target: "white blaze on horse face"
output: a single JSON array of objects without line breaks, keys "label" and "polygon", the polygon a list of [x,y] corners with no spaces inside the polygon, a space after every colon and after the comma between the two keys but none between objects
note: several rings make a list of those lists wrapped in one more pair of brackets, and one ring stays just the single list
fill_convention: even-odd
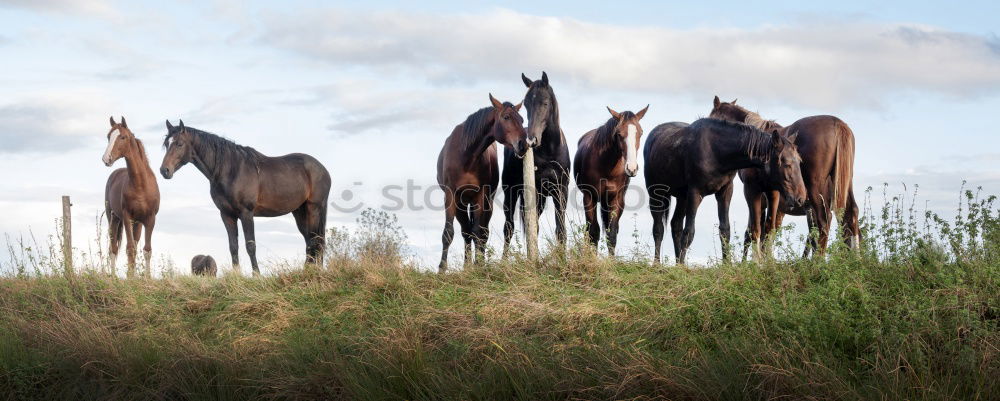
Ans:
[{"label": "white blaze on horse face", "polygon": [[115,144],[118,138],[121,134],[120,130],[115,129],[109,137],[109,141],[105,152],[102,160],[107,166],[111,166],[113,161],[111,158],[111,154]]},{"label": "white blaze on horse face", "polygon": [[637,141],[638,129],[635,124],[629,124],[627,128],[626,149],[626,171],[630,176],[634,176],[638,172],[637,153]]}]

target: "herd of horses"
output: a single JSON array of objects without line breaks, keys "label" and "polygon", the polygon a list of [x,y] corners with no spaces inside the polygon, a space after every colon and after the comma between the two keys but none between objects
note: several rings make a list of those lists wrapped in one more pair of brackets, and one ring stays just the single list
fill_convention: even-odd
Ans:
[{"label": "herd of horses", "polygon": [[[735,175],[740,175],[750,212],[742,257],[751,249],[759,256],[763,240],[779,227],[785,214],[806,216],[809,227],[818,233],[808,239],[803,257],[826,250],[833,217],[837,214],[844,239],[851,248],[859,246],[858,209],[853,190],[854,134],[837,116],[809,116],[785,127],[731,102],[723,102],[716,96],[709,116],[689,123],[669,122],[652,128],[643,147],[643,169],[653,222],[654,261],[660,263],[662,242],[672,200],[676,202],[670,224],[676,262],[683,263],[695,233],[695,218],[703,197],[714,195],[718,203],[719,232],[724,258],[728,259],[730,231],[729,212]],[[538,81],[521,76],[528,90],[522,103],[502,102],[489,95],[491,105],[470,114],[447,138],[437,160],[437,181],[444,193],[445,217],[439,273],[448,270],[448,250],[454,238],[454,220],[458,219],[465,248],[465,263],[483,262],[497,184],[504,193],[504,257],[508,256],[518,204],[523,198],[523,156],[532,148],[539,214],[551,198],[555,212],[555,236],[558,247],[566,246],[566,213],[571,173],[583,197],[586,236],[596,247],[604,231],[609,254],[613,256],[629,180],[640,172],[639,151],[643,130],[640,123],[650,106],[637,112],[608,109],[610,119],[581,137],[571,167],[567,140],[561,128],[558,102],[545,72]],[[241,225],[254,276],[258,274],[253,217],[292,214],[306,245],[306,263],[322,263],[327,206],[331,182],[328,170],[314,157],[299,152],[274,158],[219,136],[167,120],[161,174],[166,180],[190,162],[209,180],[211,197],[227,230],[232,267],[239,271],[237,220]],[[105,201],[110,240],[109,258],[113,272],[124,231],[129,276],[134,276],[136,251],[140,235],[144,234],[145,273],[150,275],[151,239],[160,200],[158,186],[141,141],[134,137],[123,116],[119,123],[112,119],[103,161],[107,166],[124,157],[127,166],[113,171],[106,182]],[[215,260],[199,254],[192,262],[193,273],[215,275]],[[504,147],[504,165],[500,170],[497,142]],[[526,108],[527,127],[519,112]]]}]

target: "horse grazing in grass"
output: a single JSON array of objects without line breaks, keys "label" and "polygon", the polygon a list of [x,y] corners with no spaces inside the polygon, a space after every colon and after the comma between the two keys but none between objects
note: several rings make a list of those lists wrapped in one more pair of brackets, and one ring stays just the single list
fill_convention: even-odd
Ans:
[{"label": "horse grazing in grass", "polygon": [[445,196],[445,225],[442,237],[443,249],[438,273],[446,272],[448,251],[454,235],[453,221],[457,216],[465,244],[465,262],[469,264],[472,254],[470,247],[475,246],[477,264],[482,261],[489,232],[488,224],[492,214],[492,202],[499,179],[496,141],[512,149],[516,157],[523,157],[529,146],[528,135],[522,125],[524,119],[518,114],[522,104],[514,105],[508,102],[501,103],[490,94],[492,106],[481,109],[468,116],[464,122],[455,127],[445,142],[437,160],[437,181]]},{"label": "horse grazing in grass", "polygon": [[763,178],[764,172],[757,168],[741,169],[739,174],[744,184],[744,192],[749,208],[750,215],[742,257],[746,258],[748,248],[752,244],[758,252],[761,239],[780,227],[785,214],[800,216],[806,215],[809,228],[817,230],[818,236],[809,238],[802,257],[806,257],[812,252],[824,252],[827,246],[833,212],[837,211],[845,242],[852,248],[859,247],[860,233],[858,225],[859,212],[853,190],[853,167],[855,151],[855,142],[853,132],[846,123],[834,116],[821,115],[802,118],[786,128],[773,121],[763,119],[757,114],[737,105],[735,101],[722,103],[716,95],[710,117],[746,123],[762,129],[775,130],[789,138],[795,143],[802,158],[801,170],[808,197],[805,207],[796,207],[785,202],[776,193],[780,190]]},{"label": "horse grazing in grass", "polygon": [[[537,191],[537,212],[540,216],[545,207],[546,199],[552,198],[555,210],[555,234],[560,247],[564,246],[566,240],[565,217],[568,195],[570,162],[567,142],[560,127],[558,103],[544,71],[540,80],[534,81],[522,74],[522,79],[528,90],[523,101],[528,117],[528,139],[535,148],[533,152],[535,167],[535,187]],[[514,149],[505,148],[502,175],[502,190],[504,194],[504,211],[505,215],[503,256],[508,254],[510,242],[514,232],[514,217],[519,200],[523,200],[523,160],[515,156]]]},{"label": "horse grazing in grass", "polygon": [[126,168],[120,168],[113,171],[107,180],[105,192],[105,211],[109,224],[110,249],[109,256],[110,270],[113,274],[121,240],[123,228],[126,236],[126,250],[128,262],[127,277],[133,277],[135,272],[136,245],[144,227],[145,240],[144,249],[145,268],[144,275],[151,277],[151,237],[159,207],[160,197],[155,175],[151,170],[142,142],[130,131],[124,118],[118,124],[111,116],[110,121],[111,128],[107,135],[108,144],[102,160],[109,168],[117,160],[124,157],[126,161]]},{"label": "horse grazing in grass", "polygon": [[624,209],[625,194],[631,178],[638,173],[638,150],[643,130],[639,122],[648,110],[648,106],[637,113],[626,111],[620,113],[608,107],[611,117],[600,127],[584,134],[579,141],[573,167],[576,183],[583,195],[586,223],[586,231],[589,239],[596,248],[600,239],[600,228],[597,218],[597,208],[600,207],[601,217],[606,234],[609,254],[614,257],[620,218]]},{"label": "horse grazing in grass", "polygon": [[176,171],[189,162],[194,164],[209,180],[211,198],[219,210],[228,235],[233,268],[239,270],[237,219],[242,224],[247,252],[250,258],[254,276],[259,275],[255,243],[254,216],[273,217],[292,213],[298,228],[306,243],[306,263],[321,264],[323,257],[327,204],[331,183],[330,175],[321,163],[307,154],[295,153],[277,157],[265,156],[253,148],[239,145],[226,139],[204,131],[184,126],[183,121],[176,127],[167,121],[167,134],[163,145],[167,149],[160,170],[164,178],[170,179]]},{"label": "horse grazing in grass", "polygon": [[655,261],[659,263],[661,245],[671,197],[678,198],[671,224],[675,255],[678,263],[684,263],[687,251],[695,235],[695,220],[698,207],[705,196],[714,194],[718,203],[719,227],[724,259],[729,260],[728,243],[730,234],[729,209],[733,188],[733,180],[738,169],[753,167],[762,168],[766,178],[793,206],[805,202],[806,192],[799,167],[799,155],[794,144],[774,131],[768,133],[746,124],[708,118],[704,118],[689,124],[675,122],[662,124],[652,130],[644,147],[645,164],[644,171],[654,225]]},{"label": "horse grazing in grass", "polygon": [[217,273],[217,266],[214,258],[208,255],[197,255],[192,258],[191,265],[192,274],[205,276],[216,277]]}]

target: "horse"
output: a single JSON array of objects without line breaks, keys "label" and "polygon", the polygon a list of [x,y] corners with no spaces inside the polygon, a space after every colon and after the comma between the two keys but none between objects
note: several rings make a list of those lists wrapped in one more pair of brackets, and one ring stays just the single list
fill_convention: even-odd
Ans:
[{"label": "horse", "polygon": [[513,105],[507,101],[502,103],[489,94],[492,105],[481,109],[468,116],[464,122],[456,126],[445,141],[437,161],[437,181],[445,196],[445,224],[442,240],[443,249],[438,273],[446,273],[448,250],[454,235],[453,221],[457,216],[465,246],[465,264],[469,263],[471,257],[470,246],[475,245],[477,263],[482,262],[489,233],[488,223],[492,215],[492,202],[499,179],[496,143],[512,148],[516,157],[522,157],[532,142],[522,125],[524,119],[518,114],[523,103]]},{"label": "horse", "polygon": [[126,250],[128,262],[127,276],[132,277],[135,273],[135,259],[138,240],[144,229],[144,243],[145,275],[151,278],[151,237],[159,207],[160,197],[155,175],[151,169],[143,144],[128,127],[123,116],[118,124],[111,116],[110,121],[111,128],[107,135],[108,144],[102,160],[106,166],[110,167],[119,159],[125,157],[127,167],[113,170],[108,178],[105,190],[105,211],[109,225],[110,248],[109,253],[110,272],[114,272],[123,227],[126,238]]},{"label": "horse", "polygon": [[637,156],[642,130],[639,122],[648,110],[648,105],[637,113],[626,111],[620,113],[608,107],[611,117],[600,127],[586,133],[579,140],[573,166],[576,183],[583,195],[586,222],[585,229],[589,239],[596,249],[600,239],[600,227],[597,220],[597,209],[599,203],[604,229],[606,233],[609,255],[614,256],[620,219],[624,208],[624,197],[631,178],[635,176],[639,170]]},{"label": "horse", "polygon": [[191,270],[193,275],[198,275],[216,277],[217,273],[217,266],[214,258],[208,255],[197,255],[191,259]]},{"label": "horse", "polygon": [[858,225],[859,210],[853,191],[853,171],[855,144],[853,132],[847,124],[835,116],[825,115],[804,117],[786,128],[771,120],[764,120],[759,115],[731,102],[722,102],[716,95],[710,117],[746,123],[764,129],[773,129],[793,139],[803,159],[801,170],[809,198],[804,208],[786,204],[775,193],[776,189],[766,180],[760,180],[761,172],[757,169],[744,169],[739,173],[744,185],[744,193],[751,213],[745,239],[743,254],[745,260],[749,245],[754,244],[755,250],[759,250],[760,238],[779,228],[785,215],[806,216],[809,228],[817,230],[818,236],[809,238],[802,257],[808,257],[811,252],[824,252],[827,246],[833,211],[837,211],[845,242],[851,249],[860,246],[860,231]]},{"label": "horse", "polygon": [[719,229],[724,261],[729,259],[728,244],[730,234],[729,209],[733,188],[733,180],[738,169],[753,167],[762,168],[767,178],[791,204],[800,205],[805,201],[806,193],[799,166],[800,157],[794,144],[776,131],[768,133],[746,124],[704,117],[691,124],[676,122],[661,124],[652,130],[644,146],[645,165],[644,170],[652,217],[655,248],[654,261],[659,264],[664,227],[672,197],[678,198],[671,223],[675,255],[678,264],[685,263],[687,251],[695,235],[695,220],[698,208],[704,197],[715,194],[718,205]]},{"label": "horse", "polygon": [[250,147],[240,145],[214,134],[185,126],[182,120],[178,126],[174,126],[167,120],[167,134],[162,145],[167,149],[160,170],[163,177],[169,180],[181,167],[190,162],[209,180],[211,198],[219,210],[228,235],[233,269],[239,272],[237,219],[242,224],[247,252],[250,258],[254,276],[259,275],[255,243],[254,216],[274,217],[292,213],[298,228],[306,243],[306,263],[321,264],[323,259],[327,204],[331,183],[330,175],[321,163],[308,154],[294,153],[277,157],[267,156]]},{"label": "horse", "polygon": [[[522,73],[522,80],[528,89],[523,102],[528,116],[528,132],[529,141],[537,141],[533,154],[535,166],[535,187],[537,191],[537,213],[541,216],[547,199],[551,196],[555,208],[556,230],[556,238],[561,248],[566,243],[565,215],[568,198],[569,172],[570,168],[569,152],[566,139],[560,127],[558,103],[544,71],[540,80],[534,82]],[[508,254],[510,242],[514,232],[514,216],[519,200],[523,200],[523,162],[521,158],[516,157],[512,149],[505,147],[501,188],[504,194],[504,211],[505,215],[503,256]]]}]

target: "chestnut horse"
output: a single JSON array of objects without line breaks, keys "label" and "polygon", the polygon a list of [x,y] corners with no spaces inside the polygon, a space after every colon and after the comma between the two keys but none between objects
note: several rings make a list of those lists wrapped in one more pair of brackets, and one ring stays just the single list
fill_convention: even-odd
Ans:
[{"label": "chestnut horse", "polygon": [[[534,142],[535,186],[537,193],[537,211],[539,215],[543,212],[547,198],[551,197],[555,208],[555,234],[560,247],[566,243],[565,214],[568,196],[570,162],[567,142],[560,127],[558,104],[552,88],[549,84],[547,74],[543,71],[541,80],[533,81],[522,74],[522,79],[528,89],[523,102],[527,112],[529,142]],[[514,156],[514,151],[505,147],[502,175],[502,189],[504,193],[504,211],[505,215],[503,256],[507,256],[510,242],[514,232],[514,217],[519,199],[523,201],[523,160]]]},{"label": "chestnut horse", "polygon": [[805,117],[785,128],[773,121],[762,119],[759,115],[731,102],[721,102],[716,95],[710,117],[748,123],[762,129],[775,129],[792,139],[798,148],[803,160],[801,168],[808,195],[807,207],[794,207],[783,202],[776,194],[776,189],[766,180],[761,179],[762,172],[758,169],[744,169],[739,172],[744,188],[750,214],[743,253],[745,259],[749,245],[753,244],[755,251],[759,251],[760,238],[766,236],[780,226],[785,214],[800,216],[806,215],[810,230],[815,228],[818,234],[816,238],[810,237],[802,256],[807,257],[810,252],[823,252],[827,246],[833,211],[843,214],[837,216],[843,228],[843,239],[852,248],[859,246],[860,234],[858,223],[859,212],[853,190],[853,166],[855,150],[854,134],[845,122],[834,116],[824,115]]},{"label": "chestnut horse", "polygon": [[444,273],[447,269],[448,250],[454,235],[453,220],[457,217],[460,224],[465,245],[465,264],[469,263],[471,257],[470,246],[475,246],[477,263],[482,261],[489,232],[488,226],[492,213],[492,202],[500,176],[495,142],[512,147],[516,156],[523,157],[529,146],[526,130],[522,127],[523,120],[519,113],[521,103],[515,106],[508,102],[502,103],[489,94],[492,106],[481,109],[468,116],[464,122],[456,126],[446,140],[437,160],[437,181],[445,196],[445,225],[442,237],[443,249],[438,273]]},{"label": "chestnut horse", "polygon": [[714,194],[718,204],[719,228],[724,260],[728,260],[730,230],[729,209],[733,188],[733,180],[738,169],[753,167],[764,168],[766,179],[795,205],[805,201],[806,192],[799,167],[799,155],[794,144],[774,131],[769,134],[749,125],[704,117],[691,124],[675,122],[662,124],[652,130],[644,147],[645,166],[644,171],[652,216],[655,249],[654,260],[659,263],[665,222],[669,211],[670,197],[678,198],[671,224],[676,262],[683,264],[695,233],[695,221],[698,207],[705,196]]},{"label": "chestnut horse", "polygon": [[124,157],[126,161],[126,168],[120,168],[113,171],[107,180],[105,192],[105,211],[109,224],[110,250],[109,254],[110,270],[113,275],[123,229],[126,237],[126,251],[128,262],[127,277],[134,277],[136,249],[139,237],[145,227],[144,251],[145,267],[144,275],[151,277],[151,237],[159,206],[160,196],[155,176],[150,167],[142,142],[130,131],[124,118],[117,124],[111,116],[110,121],[111,128],[107,135],[108,144],[102,160],[109,168],[117,160]]},{"label": "chestnut horse", "polygon": [[164,178],[170,179],[176,171],[189,162],[193,163],[209,181],[211,198],[219,210],[228,235],[233,268],[239,271],[237,219],[242,224],[247,252],[250,258],[254,276],[259,275],[255,243],[254,216],[273,217],[292,213],[298,228],[306,243],[306,263],[322,264],[327,205],[331,181],[329,173],[321,163],[311,156],[299,152],[277,157],[269,157],[250,147],[242,146],[226,139],[204,131],[184,126],[183,121],[176,127],[167,121],[167,134],[164,140],[165,154],[160,170]]},{"label": "chestnut horse", "polygon": [[586,223],[586,231],[588,238],[596,248],[600,239],[600,227],[597,220],[597,208],[600,203],[601,217],[606,234],[609,254],[614,257],[620,218],[624,209],[625,194],[631,178],[637,174],[639,168],[637,155],[642,131],[639,121],[643,118],[649,105],[637,113],[626,111],[620,113],[608,107],[611,117],[603,126],[588,132],[579,140],[573,166],[576,183],[583,195]]}]

